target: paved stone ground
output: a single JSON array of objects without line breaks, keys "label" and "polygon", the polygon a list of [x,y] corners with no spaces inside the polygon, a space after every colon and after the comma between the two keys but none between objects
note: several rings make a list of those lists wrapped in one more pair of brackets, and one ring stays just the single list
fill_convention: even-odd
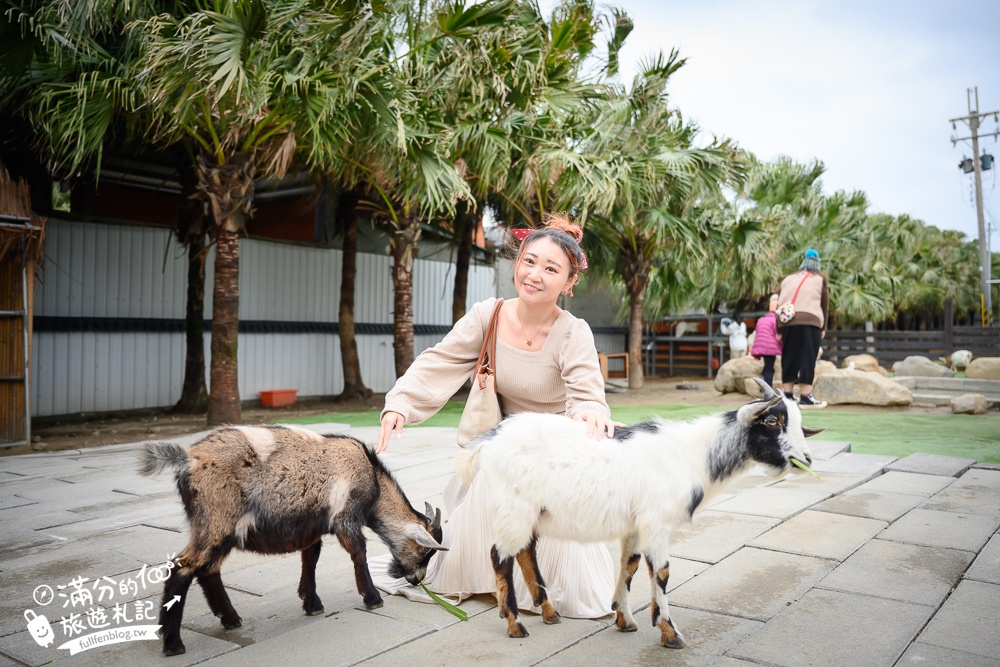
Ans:
[{"label": "paved stone ground", "polygon": [[[0,667],[54,663],[70,665],[271,665],[569,665],[860,666],[899,665],[1000,666],[1000,468],[976,466],[975,461],[919,454],[902,459],[851,453],[848,442],[811,442],[822,481],[800,473],[777,480],[756,473],[743,478],[675,536],[671,569],[670,609],[689,645],[679,652],[658,646],[658,632],[641,621],[638,633],[619,634],[610,617],[596,620],[563,619],[561,625],[545,626],[537,615],[523,615],[529,638],[509,640],[491,595],[478,596],[462,604],[470,619],[462,623],[439,607],[386,596],[384,608],[367,612],[355,590],[350,558],[330,539],[318,566],[319,590],[326,614],[307,618],[296,594],[300,559],[235,553],[225,564],[222,577],[245,624],[237,630],[223,630],[194,586],[185,613],[186,655],[164,659],[159,640],[105,643],[73,655],[59,647],[102,626],[122,632],[154,624],[161,593],[159,565],[184,546],[186,526],[171,475],[143,479],[136,472],[136,444],[0,459]],[[393,444],[386,458],[415,506],[442,504],[440,494],[451,473],[454,433],[451,429],[411,428]],[[28,629],[26,614],[48,619],[54,636],[47,644],[36,642]],[[637,576],[631,593],[634,608],[645,610],[649,603],[649,581]],[[371,442],[375,429],[354,429],[353,435]],[[385,553],[385,546],[372,539],[370,553]],[[328,433],[338,425],[316,425]]]}]

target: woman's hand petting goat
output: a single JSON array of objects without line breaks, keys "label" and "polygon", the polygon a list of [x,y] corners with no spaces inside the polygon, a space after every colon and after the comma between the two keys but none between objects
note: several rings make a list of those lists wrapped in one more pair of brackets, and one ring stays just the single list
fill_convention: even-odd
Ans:
[{"label": "woman's hand petting goat", "polygon": [[546,586],[534,555],[539,536],[584,542],[621,541],[621,558],[613,601],[617,627],[626,632],[637,630],[628,600],[628,586],[644,556],[653,580],[652,620],[665,647],[681,648],[685,641],[670,617],[666,593],[670,567],[669,552],[671,532],[679,523],[691,520],[693,513],[735,476],[760,463],[771,476],[794,470],[790,462],[794,458],[808,465],[812,459],[805,437],[820,432],[804,428],[798,406],[758,379],[764,397],[734,411],[686,422],[655,420],[617,429],[615,437],[602,442],[587,437],[584,427],[562,416],[542,414],[515,414],[458,455],[455,466],[466,479],[482,476],[489,487],[488,513],[494,536],[491,558],[496,576],[498,603],[510,637],[525,637],[528,632],[518,619],[518,605],[514,595],[513,564],[516,559],[533,598],[547,624],[559,622],[559,613],[549,597],[559,592]]}]

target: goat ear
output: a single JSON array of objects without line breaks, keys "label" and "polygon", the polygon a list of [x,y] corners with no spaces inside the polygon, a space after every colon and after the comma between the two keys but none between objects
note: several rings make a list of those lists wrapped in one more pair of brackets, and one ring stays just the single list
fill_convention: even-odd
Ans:
[{"label": "goat ear", "polygon": [[433,522],[435,518],[434,508],[430,503],[425,501],[425,515],[427,519]]},{"label": "goat ear", "polygon": [[745,428],[749,428],[756,420],[759,416],[775,405],[781,402],[781,397],[777,396],[765,402],[761,401],[755,401],[745,405],[738,410],[737,414],[737,418],[740,424]]},{"label": "goat ear", "polygon": [[802,428],[803,434],[806,438],[816,435],[826,430],[825,428],[815,429],[808,428],[803,426]]},{"label": "goat ear", "polygon": [[405,531],[406,536],[410,538],[418,544],[424,547],[441,551],[447,551],[448,549],[444,547],[434,539],[424,526],[415,523],[407,524]]}]

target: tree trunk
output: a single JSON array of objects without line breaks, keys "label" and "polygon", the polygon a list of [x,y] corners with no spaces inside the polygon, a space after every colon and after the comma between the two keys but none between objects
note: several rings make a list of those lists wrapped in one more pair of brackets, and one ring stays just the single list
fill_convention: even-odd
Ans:
[{"label": "tree trunk", "polygon": [[338,323],[338,330],[344,379],[344,386],[342,391],[334,400],[341,401],[370,397],[373,392],[365,386],[362,378],[355,331],[355,284],[357,269],[357,245],[358,217],[357,206],[359,195],[357,189],[339,194],[337,210],[337,223],[343,237],[343,256]]},{"label": "tree trunk", "polygon": [[206,214],[212,222],[216,243],[211,350],[210,388],[207,419],[208,426],[232,423],[238,423],[242,420],[238,381],[239,277],[239,233],[243,231],[252,209],[253,181],[255,162],[253,154],[241,154],[228,155],[226,164],[217,164],[203,154],[197,156],[198,196],[205,204]]},{"label": "tree trunk", "polygon": [[456,257],[453,295],[452,314],[453,324],[465,315],[468,295],[468,280],[474,243],[474,237],[478,230],[478,224],[481,217],[480,208],[474,213],[468,211],[467,205],[463,200],[457,203],[457,210],[455,218],[455,233],[459,241]]},{"label": "tree trunk", "polygon": [[207,410],[208,395],[205,378],[204,317],[205,273],[207,255],[205,235],[198,234],[189,237],[187,244],[187,255],[188,263],[185,329],[186,350],[184,378],[181,397],[173,409],[173,413],[194,414],[203,413]]},{"label": "tree trunk", "polygon": [[420,219],[412,215],[403,215],[400,220],[399,227],[392,230],[390,246],[393,259],[392,276],[394,289],[393,340],[395,368],[397,378],[402,376],[412,363],[414,358],[413,287],[413,264],[416,247],[421,235]]},{"label": "tree trunk", "polygon": [[179,170],[184,202],[179,211],[175,233],[179,243],[186,248],[188,265],[185,323],[185,367],[181,398],[173,408],[174,413],[197,414],[206,412],[208,399],[205,366],[204,323],[205,270],[210,227],[207,223],[203,205],[197,201],[197,172],[190,160],[182,159]]},{"label": "tree trunk", "polygon": [[643,324],[643,309],[646,290],[644,286],[634,293],[629,293],[630,308],[628,349],[629,359],[629,389],[642,389],[644,382],[642,352]]},{"label": "tree trunk", "polygon": [[225,424],[241,423],[241,407],[238,383],[239,267],[239,239],[237,233],[226,230],[217,230],[211,347],[211,391],[209,396],[207,422],[210,427]]}]

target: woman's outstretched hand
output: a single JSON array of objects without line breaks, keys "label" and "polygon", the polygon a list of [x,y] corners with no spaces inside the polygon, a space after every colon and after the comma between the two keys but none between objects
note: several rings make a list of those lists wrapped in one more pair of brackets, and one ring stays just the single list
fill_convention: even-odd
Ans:
[{"label": "woman's outstretched hand", "polygon": [[594,412],[584,412],[573,415],[572,419],[587,424],[588,437],[602,440],[606,432],[609,438],[614,436],[614,431],[615,427],[625,427],[626,425],[622,423],[616,422],[605,416]]},{"label": "woman's outstretched hand", "polygon": [[390,436],[395,431],[397,438],[401,438],[405,419],[403,415],[392,411],[387,411],[381,420],[381,427],[379,433],[378,441],[375,453],[380,454],[388,448]]}]

